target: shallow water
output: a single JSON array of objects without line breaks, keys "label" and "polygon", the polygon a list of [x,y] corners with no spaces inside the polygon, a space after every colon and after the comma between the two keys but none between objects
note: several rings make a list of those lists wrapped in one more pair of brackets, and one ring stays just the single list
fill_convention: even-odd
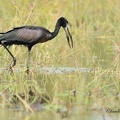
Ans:
[{"label": "shallow water", "polygon": [[[64,74],[77,72],[81,72],[86,73],[91,71],[91,69],[83,68],[78,68],[64,67],[41,67],[37,69],[39,72],[39,74]],[[19,72],[21,71],[17,68],[13,68],[14,72]],[[2,68],[1,71],[6,71],[7,69],[6,68]]]},{"label": "shallow water", "polygon": [[[40,111],[42,112],[37,111],[34,113],[25,112],[21,111],[5,110],[0,110],[0,120],[31,120],[33,119],[38,120],[42,119],[43,120],[62,120],[60,119],[67,120],[119,120],[120,116],[118,112],[118,114],[111,114],[107,113],[104,111],[98,111],[82,112],[77,112],[77,113],[74,111],[69,113],[69,115],[66,114],[68,113],[63,112],[65,113],[58,113],[54,111],[53,112],[49,111]],[[67,117],[68,116],[70,117]]]}]

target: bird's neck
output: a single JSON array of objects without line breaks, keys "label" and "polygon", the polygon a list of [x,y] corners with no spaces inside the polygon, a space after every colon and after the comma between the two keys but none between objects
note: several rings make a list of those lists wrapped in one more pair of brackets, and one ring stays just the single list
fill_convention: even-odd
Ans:
[{"label": "bird's neck", "polygon": [[57,21],[55,28],[55,29],[52,33],[51,31],[51,35],[49,39],[53,39],[56,35],[57,37],[57,35],[59,31],[61,26],[60,25],[60,21]]}]

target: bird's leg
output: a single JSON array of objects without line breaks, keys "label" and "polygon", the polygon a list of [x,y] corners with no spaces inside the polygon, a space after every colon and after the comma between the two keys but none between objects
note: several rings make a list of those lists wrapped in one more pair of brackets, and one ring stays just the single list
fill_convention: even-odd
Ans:
[{"label": "bird's leg", "polygon": [[27,70],[26,71],[28,75],[29,73],[29,68],[30,56],[30,49],[28,47],[28,52],[27,63],[26,64]]},{"label": "bird's leg", "polygon": [[13,63],[12,66],[13,68],[16,64],[16,59],[9,50],[6,46],[5,44],[2,44],[4,47],[6,49],[13,59]]}]

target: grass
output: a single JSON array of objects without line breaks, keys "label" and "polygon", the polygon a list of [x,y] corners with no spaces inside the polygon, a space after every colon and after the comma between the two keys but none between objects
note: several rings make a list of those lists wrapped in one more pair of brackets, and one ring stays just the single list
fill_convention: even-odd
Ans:
[{"label": "grass", "polygon": [[[8,68],[11,63],[11,58],[3,47],[0,47],[0,70],[1,68],[0,75],[0,101],[1,107],[5,108],[8,107],[12,108],[17,105],[19,105],[20,110],[27,109],[25,110],[33,112],[35,111],[30,104],[40,103],[44,105],[46,112],[56,112],[50,115],[54,114],[56,119],[58,116],[57,111],[62,117],[71,116],[71,120],[75,114],[78,116],[83,113],[87,111],[96,111],[105,109],[107,107],[115,109],[120,107],[119,101],[120,91],[120,85],[119,72],[120,68],[119,61],[119,40],[120,36],[119,32],[120,24],[119,15],[120,11],[119,9],[120,5],[118,0],[105,0],[98,1],[94,0],[91,1],[87,0],[86,1],[78,0],[73,1],[73,0],[66,1],[61,0],[51,1],[46,0],[42,1],[36,0],[33,1],[29,0],[26,1],[22,0],[13,1],[5,0],[0,1],[1,7],[0,10],[0,24],[1,28],[0,31],[3,32],[10,30],[14,27],[26,25],[40,25],[45,27],[52,31],[54,30],[55,24],[59,17],[64,16],[67,18],[71,25],[70,30],[73,37],[74,43],[74,48],[72,49],[69,48],[65,35],[64,30],[61,29],[57,37],[53,40],[46,43],[40,44],[34,46],[31,52],[31,56],[30,75],[28,75],[24,72],[26,68],[27,49],[22,46],[12,46],[10,49],[12,53],[16,56],[17,60],[17,65],[13,68],[14,74],[7,70],[2,70],[2,68]],[[39,69],[46,66],[47,67],[61,67],[88,68],[92,69],[90,73],[86,73],[78,72],[66,74],[40,74]],[[73,110],[73,109],[77,109],[74,114]],[[44,117],[44,111],[42,114]],[[35,119],[35,115],[33,118]]]}]

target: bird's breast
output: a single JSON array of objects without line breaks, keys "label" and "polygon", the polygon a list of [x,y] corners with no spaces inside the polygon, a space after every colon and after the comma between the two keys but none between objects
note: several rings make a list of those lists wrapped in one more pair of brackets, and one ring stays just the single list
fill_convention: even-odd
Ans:
[{"label": "bird's breast", "polygon": [[44,33],[40,36],[39,37],[37,41],[40,43],[46,42],[50,40],[50,38],[49,40],[50,34],[48,33]]}]

